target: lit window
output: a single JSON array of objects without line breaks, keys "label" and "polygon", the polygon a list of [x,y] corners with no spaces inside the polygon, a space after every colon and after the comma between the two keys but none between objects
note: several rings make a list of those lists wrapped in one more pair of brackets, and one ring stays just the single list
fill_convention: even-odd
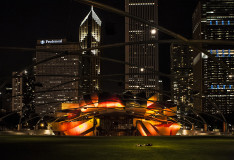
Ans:
[{"label": "lit window", "polygon": [[228,20],[228,25],[230,25],[230,20]]},{"label": "lit window", "polygon": [[228,49],[228,57],[231,57],[230,53],[231,53],[230,49]]},{"label": "lit window", "polygon": [[210,25],[212,25],[212,21],[210,21]]},{"label": "lit window", "polygon": [[218,25],[218,21],[216,21],[216,25]]}]

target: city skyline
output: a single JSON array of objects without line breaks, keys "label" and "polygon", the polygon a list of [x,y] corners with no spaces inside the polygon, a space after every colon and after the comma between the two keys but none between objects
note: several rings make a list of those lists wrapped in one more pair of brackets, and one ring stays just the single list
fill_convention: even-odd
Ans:
[{"label": "city skyline", "polygon": [[[135,94],[141,91],[145,91],[148,98],[152,91],[148,92],[144,89],[148,88],[151,90],[158,90],[158,77],[156,76],[149,77],[140,75],[140,73],[147,73],[147,69],[153,69],[158,72],[158,46],[153,44],[146,45],[138,45],[126,46],[125,51],[125,55],[121,55],[125,57],[125,63],[135,64],[142,67],[138,68],[132,68],[127,66],[122,74],[128,74],[125,77],[125,91],[130,91]],[[101,36],[101,21],[91,7],[91,11],[84,16],[87,17],[81,21],[79,32],[79,41],[82,49],[99,46],[101,42],[100,38]],[[158,32],[156,28],[151,27],[147,27],[147,25],[139,24],[133,20],[126,19],[125,24],[125,42],[131,42],[137,40],[157,40],[158,36],[163,39],[164,34]],[[213,20],[209,21],[209,27],[216,26],[216,28],[207,30],[202,30],[196,31],[203,27],[204,21],[203,17],[199,21],[203,24],[200,26],[194,22],[200,17],[195,15],[193,19],[193,34],[194,38],[199,39],[203,39],[198,37],[205,35],[204,39],[212,39],[213,36],[215,40],[216,39],[230,39],[232,32],[222,33],[218,33],[217,26],[228,26],[232,26],[232,19],[226,19],[222,17],[220,20]],[[125,7],[126,11],[132,14],[146,19],[153,23],[158,23],[158,4],[154,1],[147,1],[147,3],[138,3],[138,1],[125,1],[126,3]],[[94,77],[100,74],[100,61],[95,59],[91,60],[96,63],[81,60],[81,66],[87,66],[85,67],[77,67],[84,75]],[[85,94],[93,92],[101,88],[99,79],[91,78],[88,81],[85,77],[80,83],[81,88],[88,87],[86,91],[80,94]],[[123,83],[117,84],[115,81],[112,85],[115,83],[115,88],[119,87],[119,91],[124,90]],[[89,55],[100,55],[98,51],[91,51]],[[104,81],[104,86],[109,88],[109,90],[104,89],[101,91],[112,91],[108,85]],[[231,49],[222,49],[222,53],[227,52],[232,51]],[[41,40],[40,45],[48,42],[49,44],[49,40]],[[163,80],[164,84],[164,88],[168,87],[168,82]],[[195,14],[202,15],[201,13],[198,13],[199,6],[198,4]],[[92,21],[92,25],[95,28],[88,28]],[[110,26],[108,32],[114,32]],[[123,81],[123,75],[122,78],[120,77],[116,80]],[[228,84],[230,90],[232,88],[232,84]],[[88,89],[89,85],[96,89]],[[143,7],[146,7],[147,11],[151,12],[145,12]],[[209,11],[209,13],[217,13],[214,11]],[[221,52],[220,48],[215,51]],[[138,9],[144,12],[137,12]],[[147,57],[146,55],[151,55],[151,57]],[[81,76],[80,80],[81,79],[86,76]],[[40,66],[34,67],[39,69]],[[144,56],[140,55],[144,52]],[[131,74],[135,74],[133,78]],[[220,86],[219,84],[215,84],[216,86]],[[97,8],[97,12],[102,13],[98,10]],[[92,39],[97,39],[93,42]],[[213,35],[217,33],[218,37],[215,35]],[[49,94],[45,96],[50,97]],[[87,84],[83,83],[87,81]],[[194,64],[196,61],[195,57]],[[231,7],[230,11],[233,9]],[[108,26],[103,26],[108,28]],[[95,43],[97,45],[92,45]],[[213,84],[209,86],[214,86]],[[69,97],[65,99],[70,99]],[[208,23],[208,20],[205,21]],[[103,28],[104,30],[107,28]],[[103,16],[102,14],[99,15]]]},{"label": "city skyline", "polygon": [[[5,34],[0,38],[5,37],[5,41],[1,44],[5,44],[5,46],[9,46],[14,45],[16,43],[22,46],[28,46],[33,47],[37,39],[40,39],[38,35],[42,36],[41,39],[50,38],[66,38],[66,36],[60,34],[64,32],[59,31],[63,25],[55,25],[59,23],[59,20],[56,23],[49,21],[48,17],[49,18],[55,17],[57,20],[56,12],[52,12],[50,9],[53,2],[46,2],[42,1],[41,5],[47,9],[41,14],[36,14],[37,18],[36,24],[39,26],[43,26],[38,31],[30,35],[26,35],[23,42],[18,36],[14,41],[8,41],[9,37],[4,36]],[[109,15],[105,15],[103,10],[96,9],[98,16],[99,14],[103,20],[104,18],[103,27],[104,28],[103,35],[103,44],[113,43],[120,42],[124,40],[124,35],[122,34],[124,30],[124,25],[121,26],[120,23],[124,21],[124,18],[111,13]],[[17,63],[14,59],[7,64],[6,64],[4,60],[1,64],[3,67],[7,65],[12,62],[15,62],[15,65],[11,65],[11,66],[8,70],[16,71],[20,67],[21,69],[24,65],[22,64],[30,64],[32,56],[31,53],[19,53],[25,56],[17,56],[20,54],[13,52],[6,51],[8,52],[0,55],[8,61],[7,53],[13,55],[19,59],[22,57],[26,57],[21,61],[24,63]],[[82,16],[74,15],[65,18],[71,19],[69,23],[75,22],[76,26],[73,24],[71,29],[74,31],[71,39],[74,39],[78,40],[78,36],[75,36],[78,32],[79,21],[83,21],[81,17],[86,15],[89,7],[84,5],[76,4],[71,12],[76,13],[78,12],[73,10],[78,7],[83,15]],[[161,55],[159,55],[159,68],[164,72],[169,72],[168,62],[169,56],[169,51],[168,47],[161,46]],[[101,69],[103,74],[119,73],[123,73],[125,67],[119,64],[111,65],[109,62],[101,62],[103,67]],[[108,57],[114,58],[120,60],[124,60],[124,49],[125,48],[121,47],[113,51],[109,49],[104,50],[102,55]],[[161,8],[159,7],[159,22],[168,25],[170,20],[165,20],[170,16],[161,13],[168,13],[162,9],[169,8],[172,6],[166,6],[165,2],[159,2],[159,6],[163,3]],[[121,92],[123,87],[118,85],[116,82],[105,82],[105,85],[104,90],[115,87],[117,92]],[[114,1],[112,2],[108,2],[109,4],[121,9],[124,10],[124,1]],[[38,28],[35,24],[35,22],[32,18],[35,14],[31,14],[26,17],[31,17],[31,21],[33,23],[28,22],[30,27],[34,27]],[[189,36],[189,27],[185,27],[188,29],[180,29],[180,33],[186,31]],[[9,73],[5,70],[1,70],[2,75],[9,75]],[[59,17],[62,19],[69,13],[64,11],[65,14],[58,12],[64,16]],[[11,20],[11,15],[15,15],[15,13],[11,13],[6,14]],[[46,30],[46,26],[42,23],[43,21],[50,25]],[[20,13],[18,17],[21,17],[23,23],[27,19],[22,19],[22,15]],[[184,3],[184,1],[180,1],[177,5],[181,7],[180,5]],[[3,22],[8,26],[8,20],[7,22],[4,17]],[[188,3],[184,5],[190,6],[190,8],[195,6]],[[112,71],[110,72],[107,68],[112,65]],[[186,18],[179,21],[184,21],[185,19],[188,23],[190,20]],[[31,10],[23,11],[30,14]],[[28,7],[33,5],[33,3],[28,3]],[[58,3],[57,6],[62,6],[63,3]],[[120,77],[118,78],[121,82],[124,79]],[[166,90],[169,90],[168,84],[166,85]],[[6,7],[11,5],[11,3],[7,4],[5,4]],[[68,36],[72,34],[71,31],[66,35]],[[175,10],[180,10],[176,6]],[[17,6],[11,6],[17,9]],[[72,5],[68,3],[65,3],[67,5]],[[167,50],[165,55],[164,50]],[[19,12],[23,14],[22,10]],[[76,16],[78,19],[74,20]],[[0,10],[4,13],[4,10]],[[113,20],[112,17],[116,17]],[[15,23],[19,23],[17,20]],[[162,38],[165,35],[161,35]],[[110,51],[113,54],[109,54]],[[20,26],[23,27],[22,23]],[[181,13],[181,15],[185,15]],[[54,28],[52,31],[52,27]],[[36,39],[33,37],[37,37]],[[34,39],[34,41],[31,40]]]},{"label": "city skyline", "polygon": [[[48,22],[48,30],[44,29],[35,34],[43,37],[37,39],[37,43],[23,48],[24,43],[30,45],[26,37],[30,35],[31,29],[22,38],[21,43],[15,39],[14,43],[22,45],[18,47],[4,48],[4,43],[8,44],[12,35],[18,36],[13,31],[2,45],[1,50],[6,59],[0,66],[10,65],[0,70],[1,78],[0,83],[1,113],[7,113],[8,109],[4,109],[12,99],[11,109],[19,116],[18,131],[29,125],[24,121],[34,115],[41,118],[35,125],[30,127],[37,131],[39,122],[49,113],[51,117],[56,119],[53,128],[53,122],[47,124],[48,129],[52,130],[57,127],[54,133],[58,135],[139,135],[146,136],[159,134],[157,127],[167,129],[167,135],[175,135],[170,128],[175,123],[179,129],[188,129],[192,132],[198,129],[199,133],[212,134],[217,128],[224,133],[233,129],[234,100],[233,61],[234,50],[233,46],[234,34],[233,30],[234,22],[234,0],[208,0],[194,1],[188,10],[184,0],[180,1],[181,8],[174,6],[172,2],[167,5],[163,2],[152,0],[130,0],[114,1],[101,4],[93,1],[85,0],[67,2],[63,1],[54,6],[54,2],[40,2],[35,9],[36,16],[31,16],[32,21],[38,30],[41,26],[37,22],[44,20]],[[182,16],[182,23],[179,14],[173,15],[174,11],[183,10],[186,15]],[[56,14],[54,10],[60,10],[63,4],[71,7]],[[48,7],[54,11],[41,12],[42,7]],[[13,70],[13,76],[7,76],[8,72]],[[71,127],[70,119],[76,125]],[[3,24],[10,23],[5,18]],[[26,68],[28,62],[31,66]],[[47,13],[55,14],[54,17]],[[160,13],[168,13],[161,16]],[[13,60],[8,62],[7,58]],[[66,25],[63,19],[67,20]],[[150,121],[144,124],[143,121]],[[170,20],[165,18],[170,16]],[[31,35],[31,39],[36,38]],[[8,87],[12,82],[12,87]],[[168,10],[162,11],[168,7]]]}]

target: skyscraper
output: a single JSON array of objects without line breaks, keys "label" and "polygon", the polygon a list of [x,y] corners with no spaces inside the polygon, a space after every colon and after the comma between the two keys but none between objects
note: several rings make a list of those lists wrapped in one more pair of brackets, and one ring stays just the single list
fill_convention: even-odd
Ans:
[{"label": "skyscraper", "polygon": [[35,112],[34,98],[35,88],[35,79],[34,74],[32,69],[28,69],[21,72],[20,73],[14,72],[11,74],[15,77],[12,78],[12,111],[21,111],[19,112],[23,119],[24,118],[30,118]]},{"label": "skyscraper", "polygon": [[[22,110],[23,104],[23,77],[15,77],[17,78],[12,78],[12,108],[11,110],[13,111]],[[19,76],[23,76],[23,73],[20,73]],[[13,72],[12,75],[15,75],[16,73],[17,72]]]},{"label": "skyscraper", "polygon": [[178,107],[178,112],[183,115],[184,114],[189,111],[190,107],[193,107],[192,93],[193,85],[193,66],[192,68],[193,60],[193,50],[190,46],[181,44],[180,44],[175,43],[171,44],[170,52],[171,64],[171,74],[176,75],[177,77],[171,80],[172,100]]},{"label": "skyscraper", "polygon": [[32,69],[28,69],[30,70],[25,70],[19,73],[15,72],[12,73],[13,76],[16,76],[12,78],[12,111],[23,110],[21,109],[26,110],[24,109],[28,110],[23,112],[29,112],[27,111],[34,112],[35,112],[34,103],[35,81],[34,83],[35,80]]},{"label": "skyscraper", "polygon": [[[146,96],[148,96],[152,93],[155,93],[158,88],[158,78],[156,74],[152,72],[152,69],[158,71],[158,44],[135,44],[137,45],[125,46],[125,62],[135,65],[133,66],[129,65],[125,65],[125,90],[133,92],[135,94],[141,92],[146,92]],[[158,24],[158,0],[125,0],[125,11],[133,15],[144,19],[154,23]],[[151,27],[147,25],[132,19],[126,18],[125,21],[125,42],[143,41],[152,40],[150,39],[158,40],[158,34],[156,28]]]},{"label": "skyscraper", "polygon": [[[193,62],[194,68],[194,90],[199,91],[200,95],[202,95],[202,98],[196,98],[194,102],[194,107],[200,111],[207,112],[212,114],[216,114],[220,111],[225,114],[229,114],[233,113],[234,109],[234,77],[225,69],[202,53],[198,53]],[[234,0],[201,0],[198,4],[194,12],[193,17],[193,38],[196,39],[219,40],[234,40]],[[202,45],[210,54],[214,55],[221,61],[222,61],[233,70],[234,68],[234,47],[226,45]],[[217,106],[212,105],[211,101],[215,103]]]},{"label": "skyscraper", "polygon": [[[80,62],[79,73],[80,77],[79,86],[79,93],[80,95],[89,94],[96,91],[100,90],[100,82],[98,77],[100,74],[100,58],[99,60],[100,54],[100,50],[97,49],[89,51],[86,51],[82,53],[85,56],[80,56]],[[95,12],[94,11],[92,6],[91,10],[80,24],[79,33],[79,40],[81,48],[84,49],[95,47],[99,46],[101,42],[101,26],[102,22],[101,21]]]},{"label": "skyscraper", "polygon": [[[44,114],[58,110],[62,102],[78,102],[78,73],[79,59],[78,55],[67,55],[49,61],[38,65],[34,68],[35,70],[35,77],[36,83],[41,83],[41,86],[36,86],[35,91],[35,107],[36,113],[40,114]],[[38,62],[65,52],[72,52],[76,51],[80,48],[78,43],[70,43],[65,40],[67,39],[46,39],[44,40],[38,40],[36,48],[37,49],[36,54],[35,61]],[[46,49],[48,51],[42,51]],[[54,50],[51,52],[48,50]]]}]

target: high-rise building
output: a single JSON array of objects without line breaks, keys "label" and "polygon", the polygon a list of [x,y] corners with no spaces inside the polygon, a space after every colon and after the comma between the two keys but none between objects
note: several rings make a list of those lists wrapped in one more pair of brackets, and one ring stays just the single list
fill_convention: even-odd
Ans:
[{"label": "high-rise building", "polygon": [[5,83],[4,83],[1,88],[0,91],[0,113],[11,112],[12,110],[12,86],[11,82],[7,83],[9,82]]},{"label": "high-rise building", "polygon": [[[220,111],[225,114],[229,114],[233,113],[234,109],[234,76],[221,66],[203,53],[197,53],[193,63],[194,67],[194,90],[199,92],[202,98],[196,98],[194,102],[194,107],[200,111],[207,112],[212,114],[216,114]],[[198,4],[194,12],[193,17],[193,38],[196,39],[219,40],[234,40],[234,0],[201,0]],[[210,54],[214,55],[218,59],[223,62],[234,71],[234,47],[226,45],[202,45],[203,48],[207,50]],[[215,103],[217,106],[211,104]]]},{"label": "high-rise building", "polygon": [[[81,64],[79,68],[80,81],[79,82],[79,93],[80,95],[89,94],[96,91],[100,90],[100,81],[98,77],[100,74],[100,58],[99,60],[100,54],[100,50],[97,49],[89,51],[86,51],[82,53],[85,56],[80,56],[80,60]],[[79,39],[80,45],[82,49],[85,49],[93,47],[97,47],[100,45],[101,41],[101,26],[102,22],[101,21],[95,12],[93,8],[91,6],[91,10],[80,24],[79,33]]]},{"label": "high-rise building", "polygon": [[22,111],[21,114],[25,118],[29,118],[31,114],[35,113],[34,99],[35,85],[35,78],[32,69],[28,69],[30,70],[25,70],[19,73],[15,72],[12,73],[12,109],[10,110],[15,111]]},{"label": "high-rise building", "polygon": [[183,115],[186,114],[193,105],[192,89],[193,87],[193,66],[192,68],[193,60],[193,50],[190,46],[181,44],[173,43],[172,43],[170,48],[171,68],[171,73],[172,75],[176,75],[176,77],[171,80],[171,88],[172,94],[171,98],[174,103],[177,104],[178,108],[178,112]]},{"label": "high-rise building", "polygon": [[[41,84],[36,86],[35,91],[35,107],[36,113],[44,114],[58,110],[62,102],[78,102],[78,79],[79,59],[78,55],[66,55],[59,58],[54,59],[38,65],[34,68],[35,72],[35,79],[37,84]],[[76,51],[80,48],[78,43],[70,43],[65,40],[67,39],[48,39],[46,40],[38,40],[36,48],[37,49],[36,54],[35,61],[38,62],[65,52],[72,52]]]},{"label": "high-rise building", "polygon": [[[134,65],[125,65],[125,90],[130,91],[135,94],[141,92],[145,92],[147,97],[152,93],[155,93],[158,88],[158,77],[152,70],[158,71],[158,44],[138,44],[125,47],[125,61]],[[156,24],[158,24],[158,0],[125,0],[125,11],[130,13],[130,14],[144,19]],[[126,18],[125,21],[125,42],[145,41],[150,40],[157,40],[158,36],[157,29],[132,19]]]},{"label": "high-rise building", "polygon": [[[22,110],[23,104],[23,79],[22,75],[23,77],[23,72],[22,72],[16,76],[20,76],[18,77],[13,77],[12,80],[12,111]],[[12,74],[13,76],[17,74],[17,72],[13,72]]]}]

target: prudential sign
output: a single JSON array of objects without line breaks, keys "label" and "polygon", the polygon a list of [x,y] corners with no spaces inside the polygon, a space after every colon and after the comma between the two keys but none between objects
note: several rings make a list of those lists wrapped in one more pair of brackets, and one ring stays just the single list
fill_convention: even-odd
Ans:
[{"label": "prudential sign", "polygon": [[46,44],[59,44],[63,43],[63,40],[61,39],[57,39],[59,40],[41,40],[40,43],[41,45]]}]

